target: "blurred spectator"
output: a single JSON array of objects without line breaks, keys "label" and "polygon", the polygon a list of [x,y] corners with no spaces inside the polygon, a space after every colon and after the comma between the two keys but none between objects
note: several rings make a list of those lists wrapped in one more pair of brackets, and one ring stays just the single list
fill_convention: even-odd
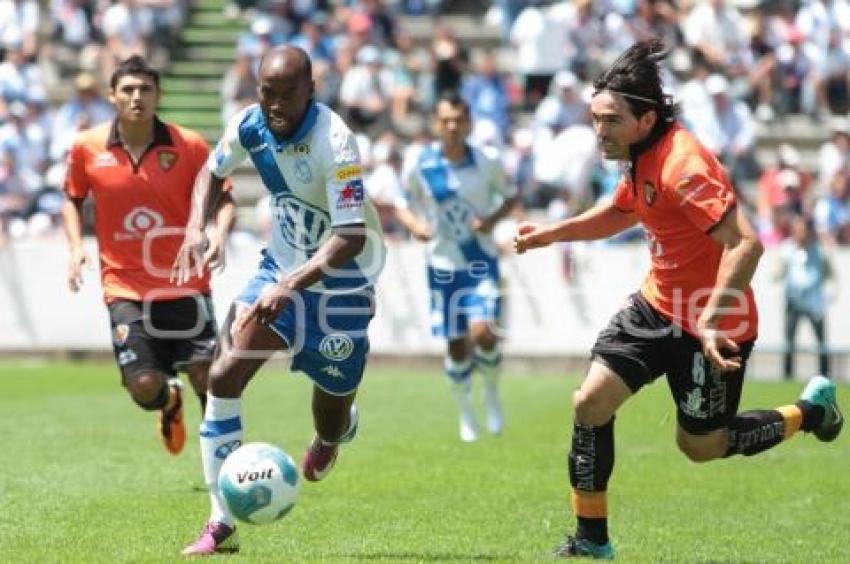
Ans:
[{"label": "blurred spectator", "polygon": [[498,73],[494,56],[488,52],[481,52],[475,61],[476,72],[467,76],[465,80],[461,91],[462,95],[469,105],[475,128],[483,121],[488,121],[494,125],[501,142],[506,138],[510,121],[508,91],[504,80]]},{"label": "blurred spectator", "polygon": [[790,220],[792,215],[802,213],[811,188],[811,176],[802,168],[799,152],[790,144],[781,144],[777,151],[777,165],[764,170],[759,180],[757,205],[759,230],[765,245],[776,245],[790,234]]},{"label": "blurred spectator", "polygon": [[850,53],[844,43],[844,37],[841,30],[834,28],[828,33],[829,41],[826,47],[818,56],[814,78],[818,107],[827,109],[834,114],[846,114],[850,108]]},{"label": "blurred spectator", "polygon": [[755,156],[755,146],[756,136],[755,125],[748,107],[743,101],[732,99],[729,92],[729,84],[724,76],[717,74],[712,74],[706,81],[706,89],[712,97],[721,135],[719,153],[721,160],[726,167],[733,185],[739,188],[745,182],[756,179],[761,172]]},{"label": "blurred spectator", "polygon": [[34,88],[45,88],[42,72],[37,65],[27,60],[20,37],[4,38],[5,60],[0,65],[0,95],[7,100],[24,100],[27,96],[28,91]]},{"label": "blurred spectator", "polygon": [[822,194],[827,194],[833,178],[841,170],[850,167],[850,120],[846,117],[836,117],[831,120],[830,125],[831,138],[824,143],[819,149],[818,168],[819,183]]},{"label": "blurred spectator", "polygon": [[318,65],[329,65],[333,63],[334,59],[334,46],[330,37],[325,34],[325,30],[328,18],[325,12],[318,11],[302,22],[300,30],[291,40],[290,43],[303,49],[310,57],[314,67]]},{"label": "blurred spectator", "polygon": [[4,44],[12,42],[19,44],[21,53],[26,60],[33,60],[37,53],[37,36],[39,20],[39,7],[37,2],[33,0],[0,0],[0,39]]},{"label": "blurred spectator", "polygon": [[548,18],[547,9],[541,6],[542,2],[534,2],[521,11],[510,32],[511,42],[517,50],[517,70],[523,78],[525,107],[530,109],[536,106],[549,90],[550,84],[555,73],[564,67],[564,58],[567,54],[568,44],[567,40],[568,32],[560,20]]},{"label": "blurred spectator", "polygon": [[565,70],[557,72],[553,80],[552,93],[541,102],[535,112],[535,126],[538,131],[550,127],[556,133],[565,128],[582,121],[587,112],[587,105],[581,96],[582,85],[574,73]]},{"label": "blurred spectator", "polygon": [[149,41],[154,31],[153,15],[150,10],[139,5],[139,0],[113,0],[113,4],[105,10],[102,17],[101,27],[105,38],[105,49],[103,53],[103,65],[101,72],[104,78],[110,76],[118,62],[126,59],[132,55],[138,54],[144,57],[148,56]]},{"label": "blurred spectator", "polygon": [[114,107],[100,95],[96,78],[90,73],[84,72],[77,75],[74,82],[75,86],[75,93],[73,97],[62,105],[54,116],[50,149],[50,158],[56,161],[64,160],[67,152],[70,148],[76,136],[77,132],[113,119],[115,115]]},{"label": "blurred spectator", "polygon": [[829,193],[817,201],[814,208],[814,218],[817,231],[823,242],[829,246],[840,244],[845,245],[850,244],[850,171],[844,169],[839,173],[834,175],[831,182]]},{"label": "blurred spectator", "polygon": [[439,25],[435,30],[434,38],[431,45],[431,50],[434,63],[433,77],[433,98],[437,100],[444,92],[452,92],[460,90],[467,57],[466,53],[451,28],[445,25]]},{"label": "blurred spectator", "polygon": [[384,234],[391,239],[398,240],[404,236],[404,229],[396,218],[394,203],[403,193],[401,178],[402,156],[393,142],[376,143],[373,152],[374,169],[366,178],[365,183],[368,195],[375,206],[383,228]]},{"label": "blurred spectator", "polygon": [[254,70],[252,58],[248,54],[239,53],[235,62],[224,75],[221,86],[222,110],[222,123],[227,124],[232,116],[242,109],[256,102],[258,82]]},{"label": "blurred spectator", "polygon": [[738,76],[746,73],[752,64],[752,54],[749,48],[750,39],[747,33],[744,19],[737,8],[724,0],[709,0],[695,5],[682,24],[686,44],[699,50],[712,66],[731,76]]},{"label": "blurred spectator", "polygon": [[820,245],[810,218],[796,215],[792,222],[791,237],[783,243],[780,253],[780,262],[777,278],[784,281],[785,289],[785,345],[783,374],[786,381],[794,377],[794,359],[796,352],[796,342],[797,328],[801,318],[808,319],[817,340],[819,363],[819,374],[829,375],[829,361],[826,339],[826,301],[824,293],[824,285],[833,275],[833,269],[824,248]]},{"label": "blurred spectator", "polygon": [[389,124],[387,113],[389,106],[389,93],[385,88],[385,82],[382,78],[381,55],[380,50],[376,47],[369,45],[361,48],[357,55],[357,64],[349,69],[342,78],[342,83],[340,87],[339,100],[342,112],[350,126],[356,131],[370,130],[376,132],[385,129]]}]

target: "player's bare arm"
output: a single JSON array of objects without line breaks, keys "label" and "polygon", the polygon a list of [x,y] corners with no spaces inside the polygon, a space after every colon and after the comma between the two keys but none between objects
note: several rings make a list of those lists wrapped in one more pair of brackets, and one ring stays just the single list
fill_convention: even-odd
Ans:
[{"label": "player's bare arm", "polygon": [[579,215],[548,226],[542,226],[532,223],[524,223],[519,226],[517,235],[514,240],[514,249],[519,254],[532,249],[547,246],[555,242],[602,239],[616,234],[638,223],[638,218],[635,213],[626,212],[618,208],[613,203],[609,202],[594,207]]},{"label": "player's bare arm", "polygon": [[224,213],[224,218],[217,215],[217,219],[227,220],[228,209],[231,216],[228,222],[232,224],[233,204],[232,198],[223,198],[223,189],[225,180],[217,177],[204,165],[196,177],[192,195],[192,205],[188,223],[185,230],[184,240],[175,259],[172,269],[171,281],[180,284],[187,282],[193,275],[201,277],[207,264],[206,259],[215,257],[206,255],[210,243],[204,229],[207,218],[208,210],[214,209],[210,202],[219,202],[219,211]]},{"label": "player's bare arm", "polygon": [[433,236],[432,228],[427,221],[413,213],[411,210],[405,207],[396,207],[395,210],[396,217],[401,224],[407,229],[416,240],[426,242],[430,240]]},{"label": "player's bare arm", "polygon": [[499,221],[511,213],[518,201],[518,197],[514,197],[505,200],[500,207],[496,209],[493,213],[483,217],[477,217],[472,219],[470,226],[473,230],[482,233],[489,233]]},{"label": "player's bare arm", "polygon": [[722,371],[740,370],[741,359],[736,355],[724,359],[723,351],[734,353],[738,350],[737,343],[717,330],[725,308],[736,307],[738,301],[750,283],[764,249],[755,231],[741,210],[736,206],[709,232],[710,236],[724,247],[714,288],[697,322],[705,354]]},{"label": "player's bare arm", "polygon": [[228,190],[220,193],[220,199],[213,208],[214,221],[213,228],[209,234],[209,243],[203,258],[203,264],[211,270],[220,270],[224,268],[226,260],[225,255],[227,238],[233,226],[235,219],[235,201]]},{"label": "player's bare arm", "polygon": [[62,210],[63,225],[69,245],[70,255],[68,273],[68,286],[72,292],[78,292],[82,284],[82,270],[84,266],[92,264],[83,246],[82,234],[84,198],[69,198],[64,202]]},{"label": "player's bare arm", "polygon": [[360,254],[365,244],[367,235],[365,224],[354,224],[336,228],[331,236],[318,250],[315,255],[300,268],[291,273],[277,284],[272,286],[236,321],[235,332],[241,332],[252,319],[261,324],[268,324],[276,319],[293,293],[309,287],[319,281],[327,274],[343,267]]}]

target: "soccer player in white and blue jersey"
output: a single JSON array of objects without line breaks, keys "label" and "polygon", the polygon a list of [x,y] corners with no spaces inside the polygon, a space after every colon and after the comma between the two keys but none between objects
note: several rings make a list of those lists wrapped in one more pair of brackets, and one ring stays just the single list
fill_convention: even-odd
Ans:
[{"label": "soccer player in white and blue jersey", "polygon": [[488,150],[470,146],[466,141],[471,129],[470,112],[467,103],[455,93],[443,95],[436,105],[434,127],[440,139],[422,151],[417,164],[404,180],[405,194],[396,201],[397,216],[417,240],[428,241],[428,279],[431,292],[432,333],[448,341],[445,367],[460,414],[460,438],[466,442],[476,441],[479,435],[471,394],[471,374],[475,368],[483,375],[488,412],[488,429],[494,434],[501,433],[503,426],[502,408],[498,392],[498,379],[501,362],[498,325],[501,303],[500,281],[496,247],[491,234],[493,226],[510,212],[516,201],[516,188],[507,184],[498,156]]},{"label": "soccer player in white and blue jersey", "polygon": [[283,349],[292,355],[292,369],[304,372],[315,382],[312,403],[316,434],[305,454],[301,469],[306,480],[319,481],[331,470],[340,444],[352,440],[357,427],[357,413],[353,400],[364,371],[369,345],[366,331],[374,310],[373,286],[382,268],[385,251],[377,215],[365,197],[360,160],[354,135],[336,113],[313,100],[312,71],[308,55],[297,47],[283,46],[268,50],[261,63],[259,74],[259,102],[234,115],[196,183],[192,213],[183,246],[174,267],[174,276],[183,281],[198,271],[204,246],[203,223],[210,186],[218,184],[241,163],[250,157],[270,194],[275,225],[272,238],[255,274],[235,301],[225,322],[209,381],[207,407],[200,431],[202,460],[213,512],[197,540],[184,549],[184,555],[207,555],[238,550],[234,520],[219,494],[217,479],[226,455],[242,444],[241,393],[254,374],[272,354]]}]

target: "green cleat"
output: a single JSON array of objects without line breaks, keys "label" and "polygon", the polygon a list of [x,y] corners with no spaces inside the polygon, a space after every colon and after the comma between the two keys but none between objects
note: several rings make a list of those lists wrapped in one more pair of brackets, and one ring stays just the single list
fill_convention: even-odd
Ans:
[{"label": "green cleat", "polygon": [[553,552],[556,557],[571,558],[588,558],[610,560],[614,560],[614,550],[610,541],[602,545],[597,544],[589,540],[575,536],[569,535]]},{"label": "green cleat", "polygon": [[800,399],[814,405],[822,407],[824,411],[824,417],[820,426],[812,431],[820,441],[827,442],[833,441],[841,431],[843,424],[843,417],[836,400],[836,386],[833,381],[823,376],[818,375],[811,379],[801,394]]}]

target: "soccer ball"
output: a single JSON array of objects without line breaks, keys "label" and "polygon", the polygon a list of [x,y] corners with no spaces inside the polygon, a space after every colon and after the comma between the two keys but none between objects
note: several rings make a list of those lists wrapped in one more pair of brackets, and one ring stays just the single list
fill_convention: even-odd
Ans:
[{"label": "soccer ball", "polygon": [[297,468],[291,457],[278,447],[270,444],[257,442],[243,445],[228,456],[222,466],[218,481],[219,490],[228,508],[235,517],[241,521],[253,524],[266,524],[282,518],[290,512],[297,499],[300,485]]}]

